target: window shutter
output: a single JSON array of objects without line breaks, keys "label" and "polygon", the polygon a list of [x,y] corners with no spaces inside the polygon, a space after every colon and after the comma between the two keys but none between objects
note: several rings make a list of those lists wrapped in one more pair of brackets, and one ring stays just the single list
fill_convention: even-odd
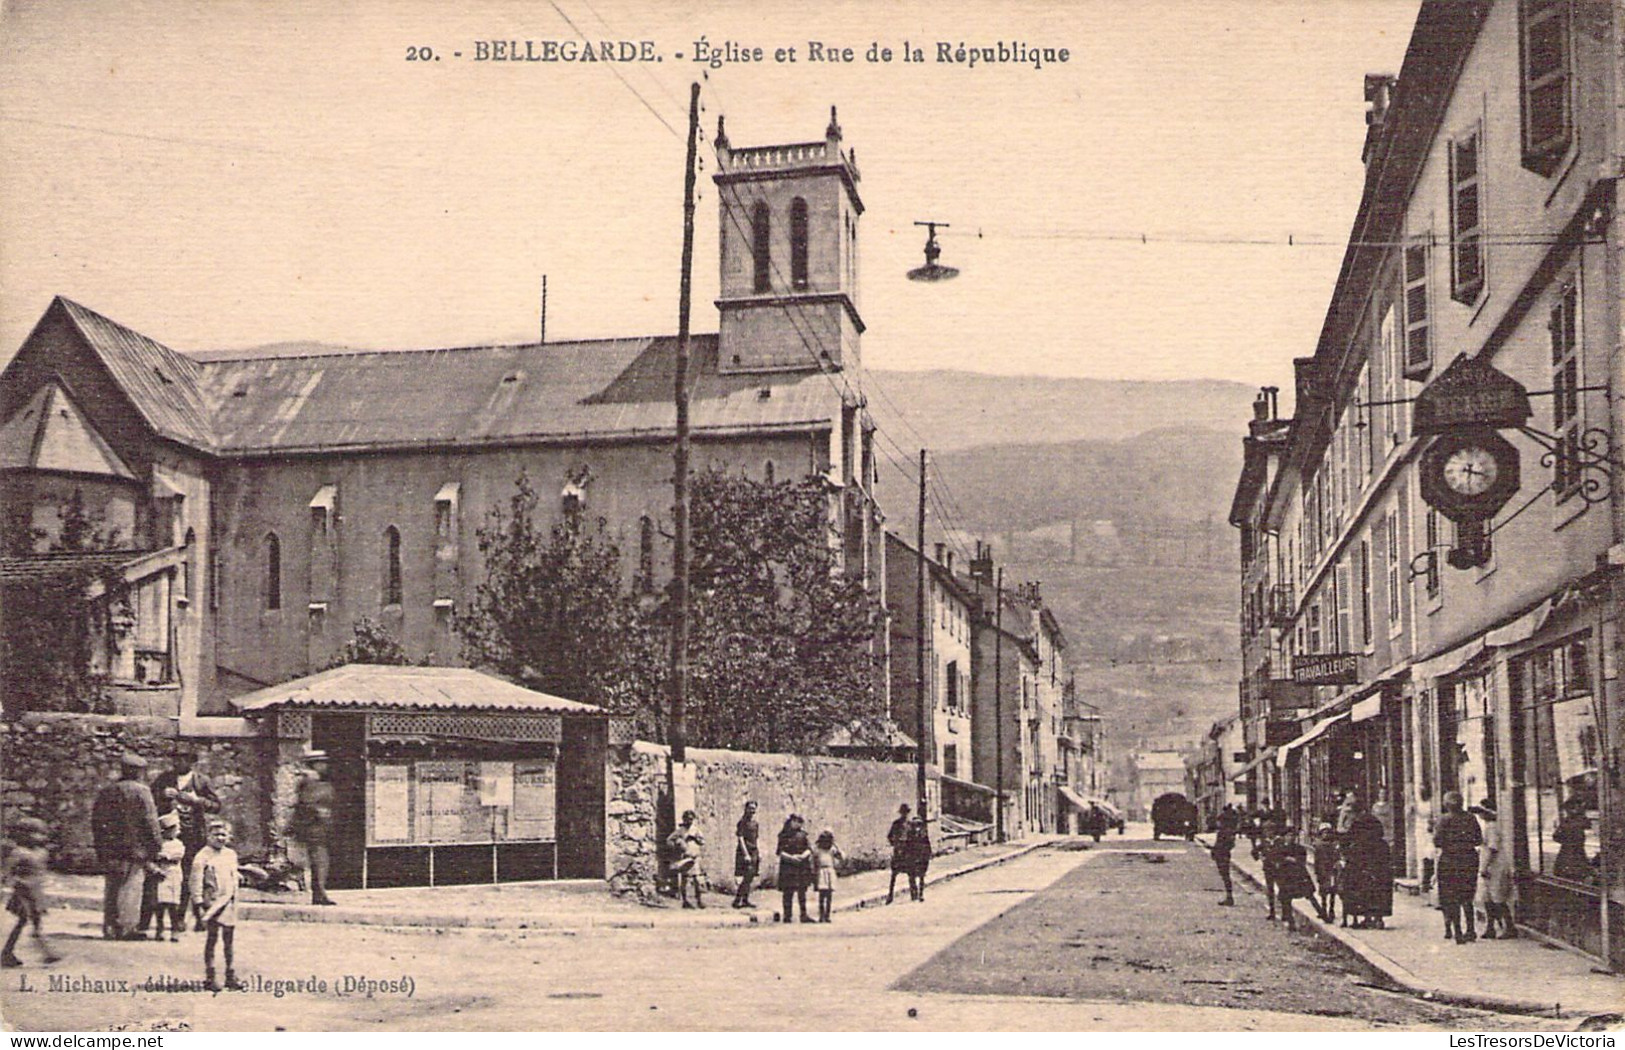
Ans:
[{"label": "window shutter", "polygon": [[1432,366],[1429,290],[1428,285],[1430,247],[1427,239],[1419,239],[1405,246],[1403,267],[1405,318],[1405,374],[1407,378],[1419,378],[1425,376]]},{"label": "window shutter", "polygon": [[1520,95],[1522,122],[1522,163],[1525,168],[1548,177],[1554,174],[1573,141],[1573,121],[1571,91],[1571,68],[1572,58],[1570,0],[1520,0]]},{"label": "window shutter", "polygon": [[1452,274],[1452,296],[1460,302],[1475,303],[1483,286],[1484,274],[1481,217],[1482,210],[1480,164],[1481,132],[1477,128],[1463,137],[1450,142],[1449,155]]}]

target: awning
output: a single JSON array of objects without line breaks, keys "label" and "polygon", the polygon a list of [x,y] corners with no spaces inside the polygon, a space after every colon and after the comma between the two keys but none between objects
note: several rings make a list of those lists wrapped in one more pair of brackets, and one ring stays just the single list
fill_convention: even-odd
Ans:
[{"label": "awning", "polygon": [[1348,711],[1338,715],[1320,721],[1293,741],[1281,746],[1276,756],[1277,768],[1284,768],[1291,751],[1306,745],[1324,733],[1334,724],[1350,716]]},{"label": "awning", "polygon": [[310,509],[323,509],[331,516],[336,500],[336,485],[322,485],[308,504]]},{"label": "awning", "polygon": [[1069,787],[1061,784],[1058,789],[1061,796],[1071,805],[1080,812],[1088,813],[1091,808],[1090,803]]},{"label": "awning", "polygon": [[1350,720],[1355,724],[1380,715],[1382,699],[1380,693],[1362,700],[1354,704],[1350,712]]},{"label": "awning", "polygon": [[1233,782],[1241,779],[1275,755],[1277,748],[1272,746],[1265,749],[1228,778]]},{"label": "awning", "polygon": [[1453,649],[1413,665],[1412,670],[1414,679],[1424,682],[1449,676],[1462,668],[1489,648],[1515,645],[1532,637],[1544,625],[1553,604],[1547,599],[1515,620]]},{"label": "awning", "polygon": [[1542,602],[1528,613],[1511,623],[1488,632],[1484,637],[1484,642],[1487,646],[1500,647],[1521,643],[1534,635],[1544,623],[1552,604],[1550,600]]}]

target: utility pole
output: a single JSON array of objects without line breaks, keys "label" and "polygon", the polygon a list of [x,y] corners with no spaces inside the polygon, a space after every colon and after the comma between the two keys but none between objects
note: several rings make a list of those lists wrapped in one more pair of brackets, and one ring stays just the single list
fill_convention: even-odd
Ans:
[{"label": "utility pole", "polygon": [[995,733],[995,807],[996,841],[1002,843],[1006,841],[1004,810],[1003,742],[1002,695],[1002,600],[1004,567],[1000,566],[997,570],[995,592],[995,687],[994,703]]},{"label": "utility pole", "polygon": [[685,703],[688,668],[689,538],[689,398],[688,381],[690,311],[700,84],[696,82],[691,85],[684,202],[684,229],[681,262],[679,318],[674,387],[676,442],[674,461],[675,530],[672,591],[673,619],[670,658],[670,717],[669,732],[670,758],[672,765],[686,763]]},{"label": "utility pole", "polygon": [[547,300],[548,290],[546,273],[542,276],[540,317],[539,330],[539,344],[545,344],[546,338],[547,316]]},{"label": "utility pole", "polygon": [[919,484],[917,530],[917,575],[916,656],[917,736],[917,814],[922,821],[927,820],[927,721],[926,647],[928,619],[926,606],[927,598],[926,542],[925,538],[927,487],[927,451],[921,448],[919,456]]}]

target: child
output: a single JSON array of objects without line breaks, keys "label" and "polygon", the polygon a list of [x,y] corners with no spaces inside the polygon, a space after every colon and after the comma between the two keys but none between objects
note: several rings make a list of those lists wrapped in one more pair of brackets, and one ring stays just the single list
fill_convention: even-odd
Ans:
[{"label": "child", "polygon": [[244,987],[237,979],[234,969],[234,930],[236,922],[236,903],[239,881],[237,854],[227,846],[231,828],[224,820],[211,820],[207,843],[194,857],[190,885],[192,900],[198,903],[207,933],[205,947],[206,981],[211,990],[220,991],[222,987],[216,980],[214,953],[217,940],[222,941],[226,972],[225,988],[236,990]]},{"label": "child", "polygon": [[1275,880],[1283,917],[1290,930],[1297,930],[1296,915],[1293,905],[1294,899],[1305,898],[1315,900],[1316,886],[1307,869],[1307,850],[1297,840],[1295,831],[1289,828],[1284,830],[1277,840],[1274,851],[1275,865]]},{"label": "child", "polygon": [[1276,917],[1276,904],[1278,897],[1278,876],[1277,863],[1282,827],[1271,819],[1264,823],[1260,836],[1252,851],[1253,858],[1260,861],[1265,885],[1268,913],[1268,919],[1273,921]]},{"label": "child", "polygon": [[[691,810],[683,812],[681,824],[668,839],[673,855],[678,858],[672,866],[679,879],[678,889],[682,907],[704,909],[702,894],[702,871],[700,865],[704,839],[697,825],[697,814]],[[691,905],[688,899],[688,889],[692,886],[695,899]]]},{"label": "child", "polygon": [[175,942],[184,925],[181,903],[182,862],[185,850],[184,844],[179,840],[180,818],[178,812],[172,811],[161,816],[159,821],[164,838],[157,857],[149,866],[149,880],[154,883],[154,940],[163,939],[165,916],[170,918],[170,941]]},{"label": "child", "polygon": [[0,965],[9,968],[22,966],[22,961],[15,955],[15,948],[25,925],[32,925],[32,936],[47,964],[58,961],[59,957],[51,949],[42,931],[42,917],[45,911],[44,877],[48,858],[49,829],[41,820],[24,816],[15,823],[12,837],[14,842],[6,862],[6,877],[13,889],[6,909],[17,917],[0,956]]},{"label": "child", "polygon": [[824,830],[817,839],[813,853],[816,874],[815,883],[818,895],[819,922],[828,924],[831,920],[832,901],[837,875],[837,863],[844,860],[844,854],[835,844],[832,830]]},{"label": "child", "polygon": [[1337,839],[1334,833],[1334,826],[1329,822],[1321,822],[1312,841],[1313,872],[1319,891],[1316,907],[1323,921],[1331,922],[1335,916],[1339,853]]}]

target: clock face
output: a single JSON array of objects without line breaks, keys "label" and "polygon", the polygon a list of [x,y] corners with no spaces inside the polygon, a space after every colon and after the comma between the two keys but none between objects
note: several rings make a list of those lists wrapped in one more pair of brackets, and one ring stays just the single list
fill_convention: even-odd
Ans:
[{"label": "clock face", "polygon": [[1455,451],[1446,458],[1442,471],[1444,481],[1451,490],[1464,496],[1479,496],[1492,487],[1499,476],[1499,466],[1495,457],[1487,449],[1474,445],[1469,445]]}]

